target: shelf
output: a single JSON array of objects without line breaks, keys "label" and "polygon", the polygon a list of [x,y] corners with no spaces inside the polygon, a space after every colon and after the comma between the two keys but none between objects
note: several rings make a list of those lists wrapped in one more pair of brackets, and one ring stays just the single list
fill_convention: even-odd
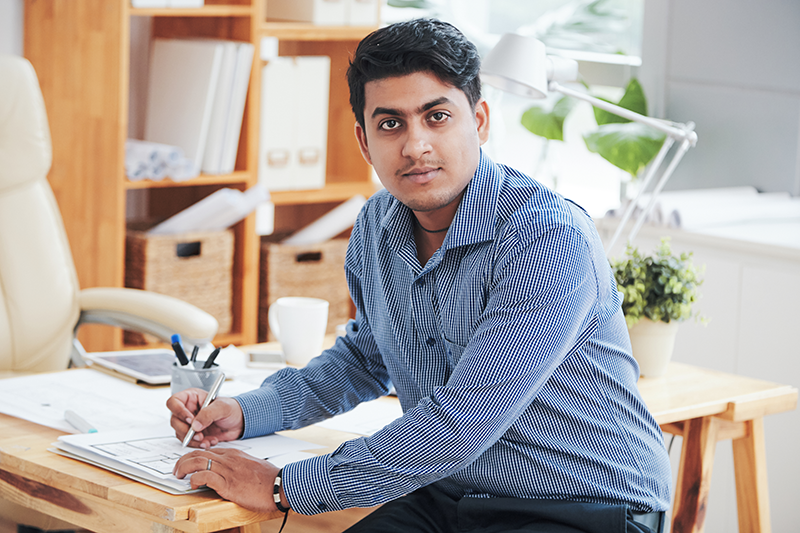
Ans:
[{"label": "shelf", "polygon": [[[208,38],[248,41],[258,50],[262,36],[278,37],[281,55],[328,55],[331,59],[331,78],[326,176],[329,184],[319,190],[273,192],[273,201],[279,207],[275,226],[291,233],[311,223],[332,207],[357,195],[371,196],[380,188],[371,182],[372,171],[353,140],[353,119],[349,104],[349,92],[344,73],[358,41],[379,27],[323,26],[302,23],[266,21],[266,0],[209,0],[200,8],[132,8],[129,0],[25,0],[25,55],[35,67],[48,107],[54,158],[60,162],[51,169],[50,181],[60,209],[82,287],[122,287],[125,281],[125,243],[128,218],[155,220],[166,218],[225,187],[243,190],[257,183],[261,86],[260,59],[254,59],[236,163],[236,171],[226,175],[204,175],[185,181],[129,181],[124,174],[124,146],[128,138],[132,78],[143,86],[144,50],[131,46],[131,26],[132,17],[149,23],[151,38]],[[234,332],[218,336],[216,344],[255,343],[258,333],[259,309],[260,241],[255,231],[254,215],[235,225],[232,300]],[[89,351],[119,350],[124,340],[116,328],[88,328],[82,328],[80,340]],[[83,90],[74,90],[78,79]]]},{"label": "shelf", "polygon": [[214,175],[202,174],[198,177],[183,181],[175,182],[168,178],[157,181],[148,180],[134,181],[126,180],[124,185],[126,190],[186,187],[200,186],[207,185],[228,185],[233,184],[238,185],[250,182],[250,172],[244,171],[238,171],[231,174],[219,175]]},{"label": "shelf", "polygon": [[380,185],[369,182],[352,182],[348,183],[335,183],[326,185],[323,189],[290,191],[271,191],[271,199],[275,206],[292,205],[317,204],[324,203],[341,202],[345,201],[356,195],[361,195],[367,198],[382,188]]},{"label": "shelf", "polygon": [[359,41],[377,28],[369,26],[365,27],[359,26],[322,26],[305,23],[283,22],[265,22],[260,28],[261,36],[270,36],[285,40],[320,41]]},{"label": "shelf", "polygon": [[200,8],[131,8],[129,13],[133,16],[185,17],[250,17],[253,13],[253,7],[245,5],[207,5]]}]

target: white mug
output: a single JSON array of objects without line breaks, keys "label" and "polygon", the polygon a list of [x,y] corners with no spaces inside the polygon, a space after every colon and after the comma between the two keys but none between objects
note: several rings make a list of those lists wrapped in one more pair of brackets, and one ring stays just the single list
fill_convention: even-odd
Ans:
[{"label": "white mug", "polygon": [[329,302],[323,299],[303,297],[286,297],[277,299],[269,308],[268,315],[269,328],[281,344],[287,364],[303,367],[313,358],[321,353],[327,328]]}]

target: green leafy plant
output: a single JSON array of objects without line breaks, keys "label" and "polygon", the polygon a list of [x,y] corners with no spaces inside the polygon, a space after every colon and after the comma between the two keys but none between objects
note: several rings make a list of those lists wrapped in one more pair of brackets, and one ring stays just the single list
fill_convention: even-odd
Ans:
[{"label": "green leafy plant", "polygon": [[701,321],[705,320],[691,310],[699,295],[698,287],[704,282],[701,278],[705,267],[696,267],[692,261],[692,252],[676,255],[672,253],[668,237],[663,237],[655,255],[642,255],[636,247],[628,244],[625,255],[622,259],[615,259],[611,262],[618,289],[624,296],[622,307],[629,329],[644,317],[656,322],[661,321],[669,323],[674,320],[680,322],[695,316]]},{"label": "green leafy plant", "polygon": [[[636,177],[642,170],[657,154],[666,138],[665,134],[643,124],[634,122],[609,112],[595,107],[593,112],[598,125],[597,130],[584,135],[584,140],[588,149],[598,154],[612,164]],[[566,96],[559,99],[549,111],[540,106],[533,106],[524,112],[521,118],[522,125],[531,132],[548,140],[563,140],[563,127],[565,119],[574,106],[574,100]],[[637,79],[633,78],[629,83],[622,98],[616,105],[643,115],[647,115],[647,104],[643,89]]]}]

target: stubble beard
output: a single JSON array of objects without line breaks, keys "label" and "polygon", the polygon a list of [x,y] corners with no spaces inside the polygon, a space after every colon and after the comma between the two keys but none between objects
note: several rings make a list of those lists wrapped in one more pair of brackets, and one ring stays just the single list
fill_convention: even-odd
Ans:
[{"label": "stubble beard", "polygon": [[[434,189],[429,192],[425,191],[415,197],[411,198],[398,199],[408,208],[416,212],[430,212],[448,206],[462,195],[463,190],[457,191],[453,191],[449,189],[441,190]],[[444,171],[445,164],[444,160],[422,160],[424,161],[411,162],[405,167],[395,172],[396,177],[401,180],[404,179],[404,175],[416,167],[433,167]],[[433,180],[432,184],[435,184],[437,180]]]}]

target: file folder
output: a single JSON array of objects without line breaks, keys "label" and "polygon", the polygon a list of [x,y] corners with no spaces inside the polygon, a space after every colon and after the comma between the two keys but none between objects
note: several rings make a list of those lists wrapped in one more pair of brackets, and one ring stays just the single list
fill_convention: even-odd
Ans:
[{"label": "file folder", "polygon": [[326,56],[300,56],[296,57],[277,57],[267,63],[262,72],[262,87],[259,162],[259,180],[271,190],[299,190],[324,188],[327,151],[328,109],[330,74],[330,58]]},{"label": "file folder", "polygon": [[156,38],[153,42],[148,88],[144,140],[180,147],[197,170],[202,167],[207,138],[223,55],[223,46],[219,41],[170,39]]}]

